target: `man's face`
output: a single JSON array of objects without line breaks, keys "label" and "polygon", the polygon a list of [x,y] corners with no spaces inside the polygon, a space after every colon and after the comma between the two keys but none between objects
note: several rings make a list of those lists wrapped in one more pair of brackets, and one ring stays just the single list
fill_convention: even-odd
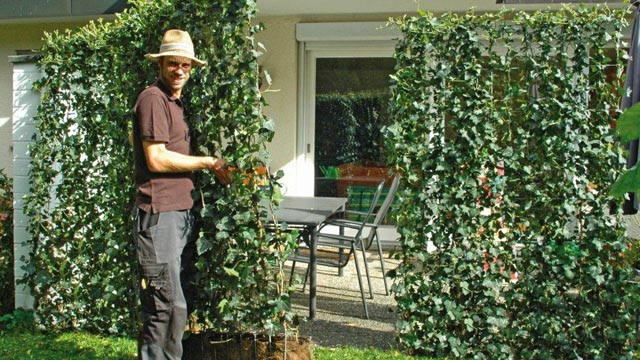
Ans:
[{"label": "man's face", "polygon": [[159,62],[160,74],[163,83],[173,91],[175,96],[181,94],[181,89],[184,87],[190,76],[190,71],[192,67],[192,60],[188,58],[175,56],[170,56],[166,57],[162,57]]}]

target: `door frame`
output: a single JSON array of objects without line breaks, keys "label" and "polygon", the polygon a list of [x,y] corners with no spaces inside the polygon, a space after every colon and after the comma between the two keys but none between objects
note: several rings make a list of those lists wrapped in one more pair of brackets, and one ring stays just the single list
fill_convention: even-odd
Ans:
[{"label": "door frame", "polygon": [[350,58],[393,57],[396,41],[392,40],[363,40],[359,41],[323,41],[299,42],[299,70],[298,121],[296,145],[297,173],[295,194],[299,196],[313,196],[315,183],[315,107],[316,85],[316,61],[320,58]]}]

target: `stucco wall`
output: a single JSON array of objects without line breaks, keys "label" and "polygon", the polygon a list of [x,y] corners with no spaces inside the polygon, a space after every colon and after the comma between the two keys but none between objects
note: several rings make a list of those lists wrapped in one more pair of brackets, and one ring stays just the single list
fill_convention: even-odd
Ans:
[{"label": "stucco wall", "polygon": [[265,25],[265,30],[257,35],[257,39],[264,44],[267,50],[265,54],[260,58],[260,62],[263,67],[271,76],[273,81],[269,92],[264,94],[269,106],[265,110],[266,115],[274,119],[276,126],[276,131],[273,141],[268,147],[272,157],[271,169],[275,170],[282,169],[288,174],[292,174],[294,170],[294,162],[296,149],[297,79],[297,43],[295,37],[295,18],[281,17],[261,19]]},{"label": "stucco wall", "polygon": [[0,169],[4,169],[5,173],[10,177],[13,177],[14,171],[12,161],[12,124],[11,120],[13,79],[12,75],[13,67],[8,58],[9,56],[16,55],[16,50],[22,50],[39,49],[43,43],[42,39],[45,31],[52,31],[56,29],[64,30],[66,28],[80,25],[76,23],[70,24],[58,23],[56,24],[4,24],[0,25]]}]

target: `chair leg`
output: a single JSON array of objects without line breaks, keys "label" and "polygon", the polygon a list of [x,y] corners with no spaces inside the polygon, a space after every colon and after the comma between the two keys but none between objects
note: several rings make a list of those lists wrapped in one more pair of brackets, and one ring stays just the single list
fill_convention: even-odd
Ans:
[{"label": "chair leg", "polygon": [[[343,258],[344,254],[344,250],[345,249],[341,248],[338,250],[339,256],[339,263],[342,263]],[[339,267],[338,270],[338,276],[341,277],[344,275],[344,267]],[[344,228],[345,227],[341,226],[339,228],[339,235],[344,235]]]},{"label": "chair leg", "polygon": [[293,261],[292,264],[290,275],[289,284],[289,286],[290,288],[293,282],[293,278],[295,269],[296,261]]},{"label": "chair leg", "polygon": [[[341,263],[342,263],[344,255],[344,249],[340,248],[338,251],[338,255],[339,259],[338,262]],[[339,267],[338,270],[338,276],[341,277],[344,275],[344,269],[343,267]]]},{"label": "chair leg", "polygon": [[[372,300],[373,298],[373,294],[370,276],[368,265],[366,257],[366,252],[365,247],[363,242],[361,240],[361,249],[363,256],[367,281],[369,290],[369,295]],[[354,258],[358,256],[357,255],[354,251]]]},{"label": "chair leg", "polygon": [[389,293],[386,276],[386,272],[382,250],[381,245],[379,239],[377,235],[377,230],[376,228],[376,233],[374,236],[374,238],[377,244],[378,252],[380,260],[382,272],[382,275],[384,283],[385,291],[385,295],[389,296]]},{"label": "chair leg", "polygon": [[358,259],[357,258],[355,250],[355,246],[352,242],[351,247],[352,251],[354,255],[354,261],[355,263],[358,280],[361,294],[361,297],[364,309],[366,319],[369,319],[369,316],[365,298],[363,286],[361,276]]},{"label": "chair leg", "polygon": [[310,271],[309,265],[307,265],[307,269],[305,275],[303,283],[302,293],[304,293],[306,288],[307,281],[309,277]]}]

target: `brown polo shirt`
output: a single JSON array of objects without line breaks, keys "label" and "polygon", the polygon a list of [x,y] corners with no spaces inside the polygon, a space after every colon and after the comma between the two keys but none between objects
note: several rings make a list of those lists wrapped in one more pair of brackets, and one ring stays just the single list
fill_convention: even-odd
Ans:
[{"label": "brown polo shirt", "polygon": [[142,145],[142,140],[164,142],[168,150],[187,155],[190,155],[190,146],[189,129],[184,117],[183,103],[182,99],[172,96],[162,81],[158,80],[139,94],[133,110],[134,152],[137,191],[136,204],[142,210],[153,213],[176,210],[192,209],[193,203],[191,192],[194,186],[191,172],[173,173],[161,173],[151,172],[148,168]]}]

